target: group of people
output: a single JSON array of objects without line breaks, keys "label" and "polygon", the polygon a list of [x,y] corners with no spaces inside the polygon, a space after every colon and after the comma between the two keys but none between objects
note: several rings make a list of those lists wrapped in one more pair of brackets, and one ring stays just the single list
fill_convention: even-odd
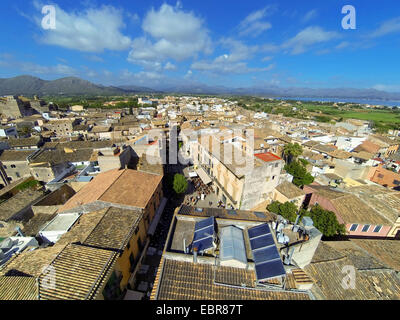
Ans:
[{"label": "group of people", "polygon": [[200,194],[203,194],[208,195],[212,193],[213,193],[213,191],[212,187],[204,184],[202,180],[198,177],[194,177],[196,178],[192,178],[192,182],[196,191]]},{"label": "group of people", "polygon": [[[191,180],[195,190],[195,194],[189,197],[185,202],[186,205],[195,205],[197,204],[199,200],[205,200],[207,196],[213,193],[213,189],[211,186],[205,185],[199,177],[196,177]],[[209,205],[211,208],[212,204],[212,201],[209,201]]]}]

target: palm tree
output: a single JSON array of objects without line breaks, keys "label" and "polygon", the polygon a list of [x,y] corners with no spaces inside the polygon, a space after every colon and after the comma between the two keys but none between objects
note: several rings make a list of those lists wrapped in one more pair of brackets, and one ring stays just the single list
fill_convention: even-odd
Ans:
[{"label": "palm tree", "polygon": [[285,161],[288,163],[290,163],[304,152],[302,146],[297,143],[291,144],[293,143],[289,143],[284,146],[284,151]]}]

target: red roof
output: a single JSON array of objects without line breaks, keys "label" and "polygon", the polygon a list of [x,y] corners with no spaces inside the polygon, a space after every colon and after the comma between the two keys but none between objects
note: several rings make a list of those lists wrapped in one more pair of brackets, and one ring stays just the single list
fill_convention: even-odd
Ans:
[{"label": "red roof", "polygon": [[255,158],[256,157],[264,161],[265,162],[269,162],[274,161],[281,160],[281,158],[275,155],[270,152],[265,152],[267,153],[263,153],[255,154]]}]

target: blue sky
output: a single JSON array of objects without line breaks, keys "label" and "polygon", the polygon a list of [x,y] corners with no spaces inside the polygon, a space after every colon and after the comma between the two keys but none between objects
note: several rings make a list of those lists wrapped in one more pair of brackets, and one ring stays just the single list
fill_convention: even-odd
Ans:
[{"label": "blue sky", "polygon": [[[108,85],[134,84],[155,87],[179,84],[201,83],[231,87],[267,86],[324,88],[335,87],[372,88],[400,92],[400,3],[396,0],[373,1],[369,0],[305,0],[267,1],[249,0],[245,1],[205,0],[158,1],[154,0],[88,0],[84,1],[66,0],[51,1],[47,0],[2,0],[0,6],[0,77],[9,77],[28,73],[45,79],[54,79],[66,76],[78,76],[93,82]],[[346,30],[342,29],[342,6],[352,4],[356,10],[356,30]],[[56,9],[56,29],[44,30],[42,26],[42,9],[43,5],[54,5]]]}]

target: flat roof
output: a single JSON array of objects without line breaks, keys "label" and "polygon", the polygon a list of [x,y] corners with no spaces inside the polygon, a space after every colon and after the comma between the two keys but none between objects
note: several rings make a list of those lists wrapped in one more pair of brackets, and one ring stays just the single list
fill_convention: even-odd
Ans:
[{"label": "flat roof", "polygon": [[68,231],[75,222],[80,216],[80,214],[78,213],[69,213],[65,214],[59,214],[43,228],[40,232],[57,231]]},{"label": "flat roof", "polygon": [[256,157],[264,161],[264,162],[268,162],[282,160],[280,157],[269,152],[265,152],[267,153],[260,153],[253,155]]}]

